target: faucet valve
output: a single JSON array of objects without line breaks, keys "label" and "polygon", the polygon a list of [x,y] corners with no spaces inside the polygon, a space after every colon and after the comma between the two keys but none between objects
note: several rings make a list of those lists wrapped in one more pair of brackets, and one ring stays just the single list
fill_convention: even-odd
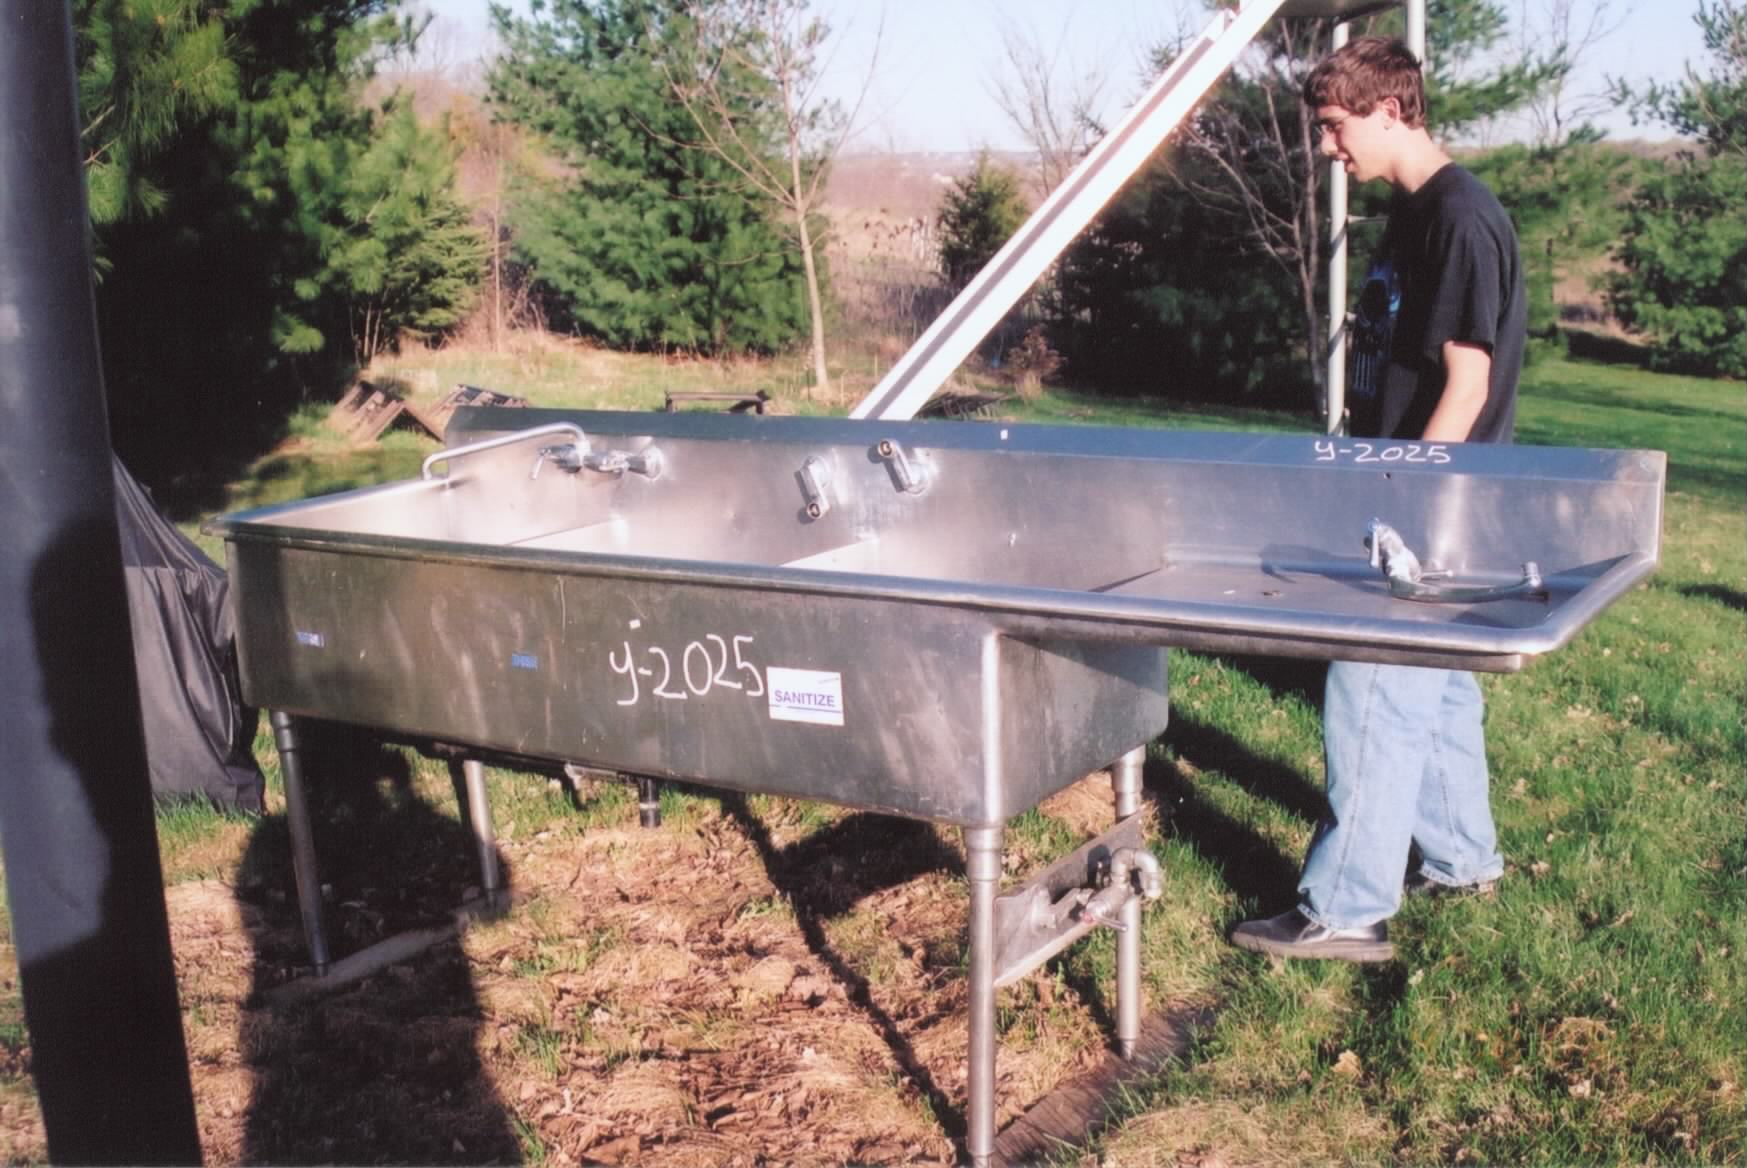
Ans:
[{"label": "faucet valve", "polygon": [[1149,850],[1125,847],[1113,853],[1107,884],[1087,900],[1079,910],[1082,918],[1121,932],[1127,932],[1127,925],[1121,920],[1123,907],[1132,899],[1157,900],[1163,891],[1163,872],[1158,860]]},{"label": "faucet valve", "polygon": [[530,473],[530,480],[537,479],[544,464],[549,460],[561,469],[571,473],[577,472],[584,464],[589,455],[585,455],[576,442],[541,447]]}]

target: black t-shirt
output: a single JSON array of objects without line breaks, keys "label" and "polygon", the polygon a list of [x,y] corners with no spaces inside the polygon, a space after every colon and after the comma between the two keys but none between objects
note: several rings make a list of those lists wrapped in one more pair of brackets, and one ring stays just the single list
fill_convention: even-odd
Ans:
[{"label": "black t-shirt", "polygon": [[1480,345],[1492,354],[1488,398],[1466,440],[1507,444],[1512,440],[1517,387],[1526,335],[1526,296],[1517,239],[1506,212],[1483,183],[1454,163],[1445,166],[1417,190],[1395,198],[1382,242],[1358,298],[1352,335],[1348,399],[1354,436],[1413,439],[1421,437],[1445,387],[1442,345],[1450,341]]}]

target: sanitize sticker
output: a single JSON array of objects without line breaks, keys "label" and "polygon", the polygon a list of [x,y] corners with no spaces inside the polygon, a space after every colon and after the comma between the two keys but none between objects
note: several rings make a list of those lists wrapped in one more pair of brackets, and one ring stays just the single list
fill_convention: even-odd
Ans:
[{"label": "sanitize sticker", "polygon": [[842,682],[841,673],[773,667],[766,669],[769,698],[769,715],[774,720],[801,722],[823,725],[844,726]]},{"label": "sanitize sticker", "polygon": [[322,633],[310,631],[298,630],[294,633],[297,641],[301,646],[316,648],[321,648],[325,646],[325,637]]}]

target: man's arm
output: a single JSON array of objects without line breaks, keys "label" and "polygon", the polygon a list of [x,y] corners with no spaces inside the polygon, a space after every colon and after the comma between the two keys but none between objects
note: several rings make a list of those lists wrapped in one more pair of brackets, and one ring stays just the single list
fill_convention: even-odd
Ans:
[{"label": "man's arm", "polygon": [[1421,437],[1424,441],[1443,442],[1459,442],[1466,441],[1488,398],[1491,361],[1490,351],[1482,346],[1448,340],[1442,347],[1442,358],[1445,371],[1445,387]]}]

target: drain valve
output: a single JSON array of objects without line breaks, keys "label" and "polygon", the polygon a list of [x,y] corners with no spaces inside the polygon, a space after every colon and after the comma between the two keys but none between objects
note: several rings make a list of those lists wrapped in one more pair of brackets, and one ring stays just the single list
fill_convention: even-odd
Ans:
[{"label": "drain valve", "polygon": [[1111,858],[1107,883],[1086,901],[1080,911],[1081,918],[1123,933],[1128,929],[1121,919],[1121,909],[1135,896],[1148,901],[1159,899],[1163,889],[1163,873],[1157,858],[1148,850],[1125,847],[1116,851]]}]

